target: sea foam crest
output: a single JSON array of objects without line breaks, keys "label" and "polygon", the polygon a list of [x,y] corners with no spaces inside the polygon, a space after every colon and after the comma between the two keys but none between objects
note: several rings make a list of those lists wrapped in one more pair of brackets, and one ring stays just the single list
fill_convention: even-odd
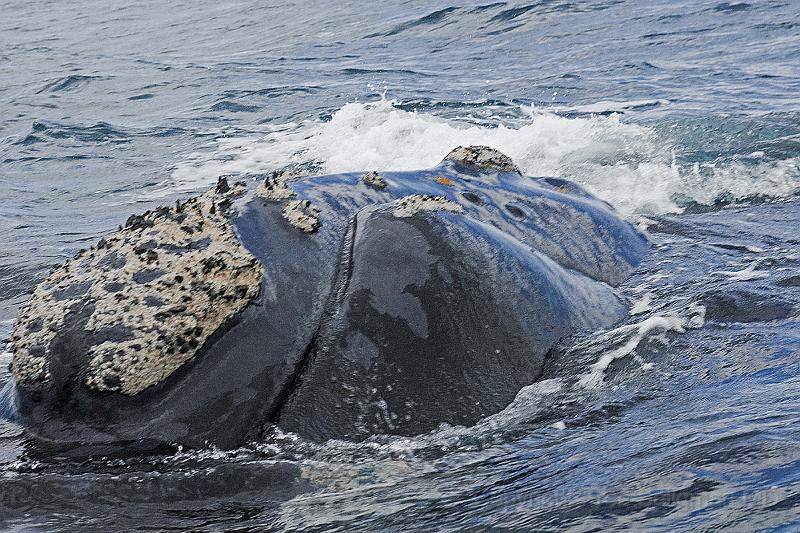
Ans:
[{"label": "sea foam crest", "polygon": [[[394,100],[382,99],[374,102],[346,104],[333,114],[330,120],[283,124],[244,136],[219,138],[211,152],[197,153],[176,167],[169,189],[188,190],[203,187],[221,175],[244,175],[265,173],[292,165],[311,165],[325,173],[370,170],[410,170],[430,167],[439,163],[450,150],[459,145],[489,145],[511,156],[526,174],[536,176],[555,176],[573,180],[614,205],[624,214],[679,212],[682,208],[675,200],[681,197],[708,204],[724,193],[739,197],[762,194],[782,197],[800,189],[800,160],[796,159],[749,164],[731,161],[701,165],[675,162],[681,147],[665,140],[650,126],[629,122],[619,113],[571,117],[525,107],[524,118],[498,125],[476,124],[474,120],[460,120],[400,109]],[[489,116],[497,110],[488,109]]]}]

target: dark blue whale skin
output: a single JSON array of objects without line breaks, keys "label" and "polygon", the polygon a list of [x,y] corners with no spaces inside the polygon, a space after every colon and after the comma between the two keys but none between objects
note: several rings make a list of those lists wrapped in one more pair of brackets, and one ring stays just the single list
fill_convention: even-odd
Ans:
[{"label": "dark blue whale skin", "polygon": [[[539,379],[546,356],[559,340],[571,334],[609,327],[627,316],[627,309],[611,288],[627,278],[647,252],[647,238],[602,202],[571,182],[554,178],[537,178],[460,161],[446,160],[434,168],[422,171],[381,173],[383,187],[368,183],[362,172],[318,176],[287,182],[297,200],[307,200],[319,210],[319,227],[310,235],[290,224],[282,214],[285,202],[269,200],[252,192],[238,201],[232,221],[242,245],[260,261],[263,271],[259,297],[206,339],[197,356],[163,381],[133,396],[89,390],[68,377],[80,363],[80,327],[64,334],[60,352],[50,360],[61,380],[42,391],[9,386],[4,411],[43,441],[97,445],[132,443],[144,446],[175,442],[191,446],[215,445],[227,449],[257,439],[273,425],[316,441],[334,438],[359,440],[373,434],[413,435],[429,431],[443,423],[469,425],[504,408],[522,387]],[[410,216],[397,217],[398,201],[410,195],[426,195],[446,202],[449,208],[417,211]]]}]

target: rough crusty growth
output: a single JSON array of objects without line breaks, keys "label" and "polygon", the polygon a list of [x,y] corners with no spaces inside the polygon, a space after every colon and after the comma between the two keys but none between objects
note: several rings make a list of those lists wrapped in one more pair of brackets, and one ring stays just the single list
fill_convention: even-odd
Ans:
[{"label": "rough crusty growth", "polygon": [[285,181],[279,180],[268,179],[256,188],[256,194],[266,200],[277,201],[287,200],[294,197],[295,193],[287,185]]},{"label": "rough crusty growth", "polygon": [[470,165],[493,169],[506,172],[513,172],[521,174],[520,170],[516,165],[511,158],[497,150],[487,146],[461,146],[452,150],[444,159]]},{"label": "rough crusty growth", "polygon": [[452,212],[463,212],[462,206],[442,196],[435,196],[415,194],[403,197],[396,202],[396,206],[393,212],[394,216],[401,218],[410,217],[421,211],[425,211],[444,210]]},{"label": "rough crusty growth", "polygon": [[97,245],[58,267],[35,290],[29,301],[19,314],[11,341],[13,356],[11,369],[18,383],[32,389],[39,388],[51,379],[50,362],[64,355],[52,350],[65,325],[83,328],[69,333],[86,344],[77,354],[66,354],[77,363],[85,362],[85,368],[79,368],[77,378],[91,389],[134,395],[162,381],[195,356],[207,338],[224,323],[259,295],[262,272],[261,264],[239,242],[228,219],[232,199],[245,191],[244,183],[230,187],[222,178],[215,189],[174,208],[162,208],[129,218],[124,228],[100,240]]},{"label": "rough crusty growth", "polygon": [[367,184],[373,187],[381,189],[386,188],[387,184],[386,180],[379,175],[376,171],[372,171],[363,175],[362,180]]},{"label": "rough crusty growth", "polygon": [[295,195],[294,191],[286,185],[292,181],[296,181],[306,175],[298,172],[278,172],[276,171],[256,188],[256,194],[264,199],[272,201],[281,201],[293,198]]},{"label": "rough crusty growth", "polygon": [[313,233],[320,227],[319,216],[320,210],[312,205],[310,201],[306,200],[298,200],[287,203],[282,212],[283,217],[292,225],[297,228],[306,233]]},{"label": "rough crusty growth", "polygon": [[[293,226],[306,233],[313,233],[320,227],[319,216],[320,210],[315,207],[307,200],[293,200],[285,203],[282,213],[283,217]],[[256,190],[256,195],[269,201],[281,201],[292,200],[296,196],[294,191],[288,186],[288,182],[297,180],[305,175],[297,173],[275,172],[272,177],[265,180]]]}]

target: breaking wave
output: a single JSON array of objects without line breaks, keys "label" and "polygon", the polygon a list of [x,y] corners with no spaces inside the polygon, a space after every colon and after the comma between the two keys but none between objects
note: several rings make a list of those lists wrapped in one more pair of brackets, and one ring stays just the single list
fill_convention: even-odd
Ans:
[{"label": "breaking wave", "polygon": [[[250,129],[246,134],[227,132],[219,136],[211,150],[196,153],[175,167],[168,189],[184,191],[204,187],[219,175],[258,175],[290,166],[326,173],[366,170],[407,170],[432,167],[457,145],[481,144],[492,146],[510,155],[528,175],[563,177],[578,182],[628,215],[679,212],[693,204],[707,205],[724,204],[743,199],[766,196],[771,198],[789,196],[800,190],[800,157],[751,158],[735,155],[697,162],[682,158],[682,146],[662,133],[658,126],[630,121],[624,113],[644,107],[640,101],[627,106],[616,103],[607,110],[601,105],[584,106],[590,114],[575,116],[576,109],[566,110],[572,114],[521,107],[514,118],[508,119],[508,111],[487,106],[479,125],[472,116],[448,118],[401,108],[396,101],[384,99],[371,103],[347,103],[325,121],[313,121]],[[668,102],[658,101],[651,104],[660,107]]]}]

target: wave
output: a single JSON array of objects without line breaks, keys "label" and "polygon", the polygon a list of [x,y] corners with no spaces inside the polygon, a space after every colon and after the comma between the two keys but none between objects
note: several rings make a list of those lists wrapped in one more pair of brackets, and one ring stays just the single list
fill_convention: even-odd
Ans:
[{"label": "wave", "polygon": [[121,129],[105,122],[100,122],[90,125],[63,123],[41,120],[35,120],[32,125],[30,131],[24,138],[17,140],[14,144],[23,146],[45,142],[49,142],[45,138],[60,140],[68,139],[84,143],[98,143],[102,142],[117,143],[130,142],[130,135]]},{"label": "wave", "polygon": [[389,36],[396,35],[413,28],[421,26],[435,25],[445,20],[450,14],[459,10],[459,7],[449,7],[432,12],[422,17],[397,25],[392,29],[383,33],[375,33],[365,36],[368,38],[383,36]]},{"label": "wave", "polygon": [[590,104],[567,107],[560,107],[556,110],[560,113],[579,114],[603,114],[608,115],[616,113],[623,113],[633,111],[638,111],[668,105],[670,101],[662,99],[655,99],[651,100],[637,100],[621,102],[609,101],[602,101]]},{"label": "wave", "polygon": [[254,105],[248,105],[229,100],[222,100],[214,104],[209,110],[213,112],[222,111],[234,113],[243,112],[256,112],[262,109],[260,106]]},{"label": "wave", "polygon": [[73,75],[68,75],[68,76],[55,79],[48,82],[40,89],[36,91],[36,95],[47,92],[58,92],[71,91],[79,88],[93,81],[104,81],[112,78],[101,76]]},{"label": "wave", "polygon": [[[409,109],[396,101],[384,99],[374,102],[345,104],[327,120],[275,125],[238,135],[227,132],[219,137],[210,151],[196,153],[177,165],[164,192],[198,190],[222,175],[243,176],[263,174],[288,167],[327,173],[367,170],[410,170],[435,166],[451,149],[459,145],[481,144],[495,147],[512,157],[527,175],[554,176],[574,180],[627,215],[682,212],[687,206],[727,204],[741,198],[790,196],[800,190],[800,157],[786,153],[782,159],[736,157],[701,162],[681,162],[679,142],[665,138],[655,127],[629,121],[618,111],[635,112],[636,108],[666,105],[663,101],[614,102],[612,106],[598,104],[581,107],[596,112],[588,115],[572,116],[522,106],[514,118],[507,107],[488,106],[483,109],[464,110],[470,117],[445,117]],[[476,113],[483,119],[476,124]]]}]

